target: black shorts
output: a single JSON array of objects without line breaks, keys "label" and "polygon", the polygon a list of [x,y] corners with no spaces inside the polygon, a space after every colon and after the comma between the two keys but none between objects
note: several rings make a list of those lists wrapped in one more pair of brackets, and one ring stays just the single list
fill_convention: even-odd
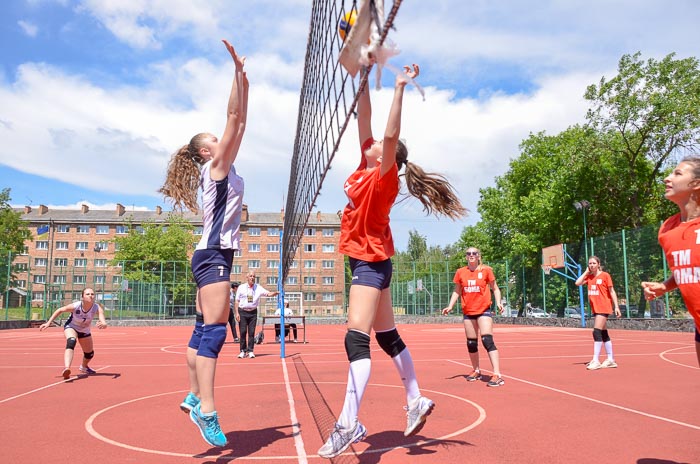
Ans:
[{"label": "black shorts", "polygon": [[383,261],[375,262],[368,262],[350,257],[349,260],[352,276],[352,280],[351,285],[360,285],[372,287],[381,290],[389,288],[391,281],[393,269],[391,260],[387,259]]},{"label": "black shorts", "polygon": [[197,287],[201,288],[207,285],[224,281],[227,282],[230,280],[231,267],[233,258],[234,250],[230,249],[204,249],[195,251],[192,258],[192,270]]},{"label": "black shorts", "polygon": [[493,315],[489,306],[483,313],[475,315],[464,314],[463,317],[464,320],[476,320],[483,316],[486,317],[493,317]]}]

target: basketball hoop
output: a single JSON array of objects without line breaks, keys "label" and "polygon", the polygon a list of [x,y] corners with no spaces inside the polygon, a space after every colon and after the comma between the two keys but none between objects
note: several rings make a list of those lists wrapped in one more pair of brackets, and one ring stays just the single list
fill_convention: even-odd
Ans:
[{"label": "basketball hoop", "polygon": [[553,266],[547,265],[541,265],[542,269],[545,274],[545,275],[549,275],[551,271],[552,267]]}]

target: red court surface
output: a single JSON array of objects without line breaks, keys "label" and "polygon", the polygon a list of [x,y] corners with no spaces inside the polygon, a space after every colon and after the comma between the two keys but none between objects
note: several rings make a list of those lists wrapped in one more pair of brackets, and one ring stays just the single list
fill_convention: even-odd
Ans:
[{"label": "red court surface", "polygon": [[[434,400],[437,406],[419,435],[405,439],[405,394],[391,360],[372,342],[373,370],[359,417],[368,430],[367,438],[331,461],[337,463],[671,463],[700,463],[700,370],[697,366],[692,333],[610,331],[619,368],[589,371],[584,368],[592,353],[592,330],[548,327],[496,326],[495,338],[500,354],[505,386],[489,389],[484,381],[468,382],[464,379],[470,369],[463,330],[460,325],[399,325],[399,329],[413,356],[423,394]],[[0,436],[2,440],[2,463],[223,463],[231,461],[277,463],[328,462],[316,455],[342,406],[348,367],[343,346],[345,326],[307,326],[309,344],[287,344],[287,358],[279,358],[280,345],[270,342],[255,347],[256,359],[237,359],[238,347],[228,339],[218,363],[216,395],[217,409],[230,445],[222,449],[208,447],[191,421],[178,407],[188,388],[184,354],[191,327],[111,327],[101,331],[94,329],[96,376],[73,376],[66,382],[60,376],[65,341],[60,328],[1,331]],[[480,347],[483,370],[491,369],[484,350]],[[74,372],[83,353],[77,348]]]}]

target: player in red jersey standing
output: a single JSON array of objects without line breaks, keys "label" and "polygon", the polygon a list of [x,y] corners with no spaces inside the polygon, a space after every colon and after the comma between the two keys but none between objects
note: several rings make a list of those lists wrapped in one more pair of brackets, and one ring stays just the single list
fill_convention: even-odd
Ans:
[{"label": "player in red jersey standing", "polygon": [[[617,297],[610,274],[602,270],[599,257],[590,256],[587,269],[575,282],[578,287],[587,283],[589,301],[594,317],[594,327],[593,331],[594,345],[594,352],[593,359],[585,366],[589,370],[596,370],[602,368],[616,368],[617,364],[614,359],[612,344],[607,328],[607,319],[613,312],[617,317],[621,316]],[[604,344],[606,352],[608,358],[601,363],[598,358]]]},{"label": "player in red jersey standing", "polygon": [[658,234],[658,239],[665,255],[671,271],[671,276],[663,282],[643,282],[642,285],[646,299],[651,300],[677,288],[679,289],[685,304],[695,323],[695,345],[698,362],[700,366],[700,206],[700,156],[691,156],[683,159],[665,179],[665,198],[676,204],[681,212],[669,218],[662,224]]}]

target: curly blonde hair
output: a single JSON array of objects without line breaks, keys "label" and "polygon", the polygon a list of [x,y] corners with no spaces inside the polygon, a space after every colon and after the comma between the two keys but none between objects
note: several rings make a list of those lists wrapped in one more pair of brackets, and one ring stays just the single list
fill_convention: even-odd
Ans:
[{"label": "curly blonde hair", "polygon": [[208,133],[199,133],[192,138],[189,144],[182,147],[173,154],[169,162],[165,182],[158,192],[171,199],[174,209],[182,210],[183,205],[195,214],[199,213],[198,200],[198,191],[200,183],[200,170],[205,161],[199,152],[204,146],[204,140],[212,135]]},{"label": "curly blonde hair", "polygon": [[396,151],[396,161],[399,171],[405,164],[405,173],[401,175],[405,178],[407,189],[410,195],[417,198],[422,204],[427,214],[442,215],[454,220],[464,217],[468,214],[468,210],[462,205],[453,188],[444,176],[436,173],[427,173],[419,166],[414,163],[409,163],[407,159],[408,149],[403,141],[399,139]]}]

